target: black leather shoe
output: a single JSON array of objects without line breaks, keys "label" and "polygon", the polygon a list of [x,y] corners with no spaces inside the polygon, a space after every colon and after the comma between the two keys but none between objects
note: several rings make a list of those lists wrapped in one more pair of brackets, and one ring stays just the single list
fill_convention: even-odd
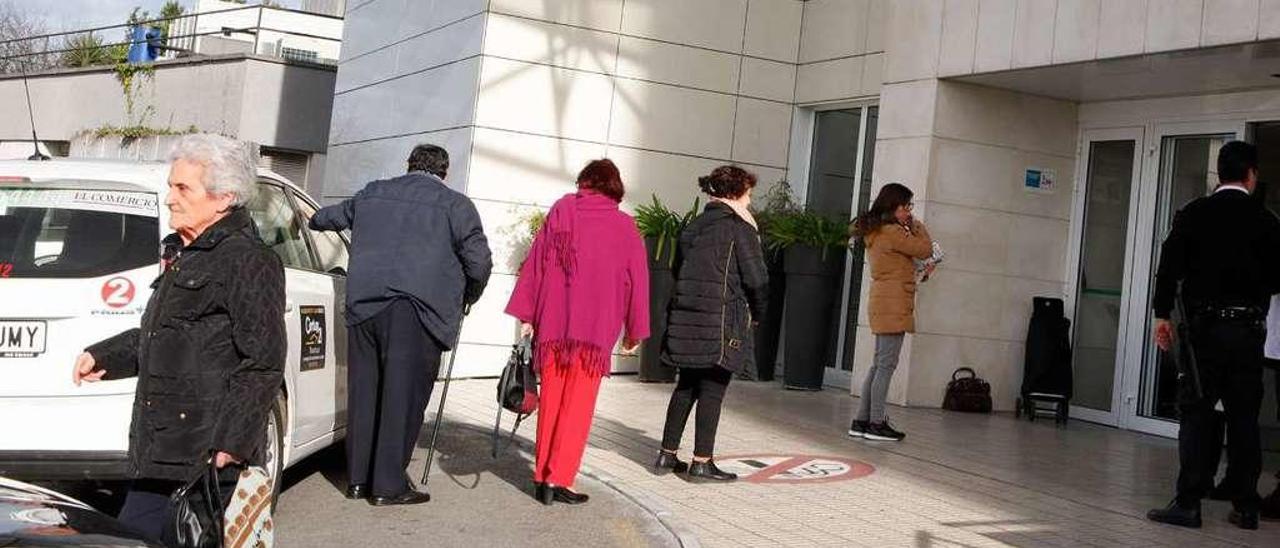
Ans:
[{"label": "black leather shoe", "polygon": [[671,472],[680,473],[685,473],[689,467],[688,463],[679,460],[677,455],[663,450],[659,454],[652,468],[652,472],[656,475],[662,476]]},{"label": "black leather shoe", "polygon": [[1228,516],[1228,521],[1232,524],[1242,529],[1249,530],[1257,530],[1259,527],[1259,512],[1255,510],[1243,511],[1233,509]]},{"label": "black leather shoe", "polygon": [[351,500],[364,499],[368,498],[368,490],[366,485],[362,484],[353,484],[348,486],[345,495],[346,498]]},{"label": "black leather shoe", "polygon": [[410,488],[399,495],[389,497],[377,496],[373,496],[368,499],[369,504],[373,506],[412,505],[425,503],[431,500],[429,493]]},{"label": "black leather shoe", "polygon": [[567,488],[548,484],[536,484],[535,495],[537,499],[545,505],[550,505],[554,502],[558,502],[573,505],[583,504],[589,501],[590,497],[585,494],[575,492]]},{"label": "black leather shoe", "polygon": [[691,481],[698,482],[705,481],[728,482],[735,481],[738,477],[736,474],[725,472],[719,469],[712,460],[702,461],[694,461],[689,468],[688,476]]},{"label": "black leather shoe", "polygon": [[1147,517],[1149,520],[1172,525],[1193,528],[1200,528],[1202,525],[1201,510],[1199,504],[1192,506],[1182,506],[1175,500],[1167,507],[1163,509],[1155,509],[1148,512]]}]

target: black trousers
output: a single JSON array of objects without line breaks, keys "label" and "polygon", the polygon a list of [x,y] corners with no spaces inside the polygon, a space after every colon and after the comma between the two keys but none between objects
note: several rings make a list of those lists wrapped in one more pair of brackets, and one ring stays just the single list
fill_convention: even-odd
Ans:
[{"label": "black trousers", "polygon": [[[149,539],[167,546],[177,544],[172,530],[168,527],[172,520],[169,501],[171,495],[182,486],[182,482],[163,480],[139,479],[132,482],[126,496],[125,502],[117,518],[122,524]],[[232,465],[219,471],[219,490],[222,497],[221,507],[225,509],[233,496],[242,467]]]},{"label": "black trousers", "polygon": [[709,458],[713,456],[716,435],[724,396],[732,378],[733,372],[714,366],[707,368],[680,368],[678,380],[668,407],[662,447],[673,452],[679,448],[682,435],[693,406],[697,404],[697,414],[695,420],[695,456]]},{"label": "black trousers", "polygon": [[1221,400],[1225,413],[1225,428],[1228,441],[1228,475],[1225,480],[1233,498],[1233,505],[1240,510],[1255,510],[1259,502],[1257,483],[1261,468],[1261,451],[1258,419],[1263,392],[1262,381],[1264,330],[1259,323],[1215,320],[1196,320],[1191,325],[1191,341],[1196,354],[1200,384],[1198,392],[1193,375],[1180,374],[1179,391],[1180,427],[1179,432],[1180,471],[1177,484],[1178,500],[1183,506],[1197,503],[1212,486],[1213,476],[1208,466],[1220,457],[1222,437],[1215,425],[1215,404]]},{"label": "black trousers", "polygon": [[372,318],[349,328],[348,401],[348,430],[346,440],[349,480],[351,484],[367,485],[374,496],[397,496],[409,488],[406,471],[424,421],[424,415],[439,369],[443,348],[421,324],[414,306],[407,299],[397,299]]},{"label": "black trousers", "polygon": [[[1210,436],[1223,446],[1230,441],[1225,439],[1226,432],[1225,427],[1225,413],[1215,411]],[[1277,395],[1277,411],[1276,416],[1280,418],[1280,360],[1268,360],[1263,361],[1271,371],[1272,389]],[[1206,463],[1205,480],[1210,481],[1215,478],[1221,461],[1222,451],[1211,452],[1211,460]],[[1232,480],[1229,478],[1236,473],[1228,466],[1224,480],[1224,485],[1230,485]],[[1280,493],[1280,485],[1277,485],[1276,493]],[[1280,471],[1276,472],[1276,477],[1280,479]]]}]

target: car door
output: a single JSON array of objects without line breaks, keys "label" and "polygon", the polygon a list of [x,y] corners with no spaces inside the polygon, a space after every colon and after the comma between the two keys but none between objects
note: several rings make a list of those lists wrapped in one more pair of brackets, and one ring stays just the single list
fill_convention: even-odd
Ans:
[{"label": "car door", "polygon": [[335,312],[332,302],[332,284],[328,276],[318,271],[317,261],[305,232],[305,220],[298,214],[284,186],[268,180],[259,180],[258,195],[248,207],[264,243],[279,256],[285,267],[286,289],[286,305],[285,318],[288,337],[287,345],[288,351],[285,372],[290,402],[290,416],[287,422],[292,425],[287,435],[293,447],[298,447],[332,432],[336,386],[336,369],[332,361],[333,348],[329,340],[332,331],[331,318]]},{"label": "car door", "polygon": [[[336,384],[334,415],[334,430],[344,429],[347,423],[347,331],[345,327],[345,313],[347,274],[349,259],[349,242],[342,233],[306,230],[317,259],[318,270],[327,276],[332,289],[331,309],[338,312],[328,316],[330,340],[333,350],[329,356],[335,366]],[[291,188],[290,193],[302,218],[308,221],[318,210],[310,199]]]}]

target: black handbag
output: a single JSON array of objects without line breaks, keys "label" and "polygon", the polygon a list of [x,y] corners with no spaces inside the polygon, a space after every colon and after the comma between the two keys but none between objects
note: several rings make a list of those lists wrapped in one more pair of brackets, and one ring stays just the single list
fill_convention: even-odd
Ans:
[{"label": "black handbag", "polygon": [[[992,402],[990,386],[986,381],[978,378],[974,370],[967,367],[962,367],[954,371],[952,379],[947,385],[943,403],[943,409],[954,411],[978,413],[990,413],[992,409]],[[968,377],[961,377],[961,373],[968,373]]]},{"label": "black handbag", "polygon": [[223,547],[224,531],[223,511],[217,469],[211,457],[208,463],[195,477],[172,494],[169,501],[170,511],[170,521],[169,525],[175,546],[181,548],[219,548]]},{"label": "black handbag", "polygon": [[497,458],[500,452],[499,436],[503,409],[516,413],[516,421],[513,427],[508,442],[509,446],[523,420],[536,411],[538,406],[538,381],[533,369],[533,359],[530,339],[526,338],[514,346],[497,386],[497,399],[498,407],[492,439],[493,443],[492,457]]}]

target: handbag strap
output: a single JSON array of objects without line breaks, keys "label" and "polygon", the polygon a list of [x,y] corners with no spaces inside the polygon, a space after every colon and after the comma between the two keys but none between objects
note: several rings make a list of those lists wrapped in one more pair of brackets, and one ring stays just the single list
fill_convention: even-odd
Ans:
[{"label": "handbag strap", "polygon": [[962,373],[968,372],[969,378],[977,378],[976,372],[972,368],[966,367],[960,367],[953,372],[952,381],[959,380],[958,376]]},{"label": "handbag strap", "polygon": [[215,521],[214,528],[218,535],[220,547],[225,534],[225,509],[222,505],[222,499],[219,472],[215,461],[216,453],[214,453],[215,457],[210,458],[207,469],[207,479],[204,494],[207,506]]},{"label": "handbag strap", "polygon": [[505,445],[501,443],[499,436],[502,410],[500,407],[492,436],[492,442],[493,446],[491,455],[495,460],[503,452],[513,444],[516,433],[521,424],[530,414],[517,414],[516,420],[511,430]]},{"label": "handbag strap", "polygon": [[532,360],[533,356],[532,343],[533,345],[532,337],[522,337],[520,341],[515,346],[515,350],[522,361],[527,362]]}]

